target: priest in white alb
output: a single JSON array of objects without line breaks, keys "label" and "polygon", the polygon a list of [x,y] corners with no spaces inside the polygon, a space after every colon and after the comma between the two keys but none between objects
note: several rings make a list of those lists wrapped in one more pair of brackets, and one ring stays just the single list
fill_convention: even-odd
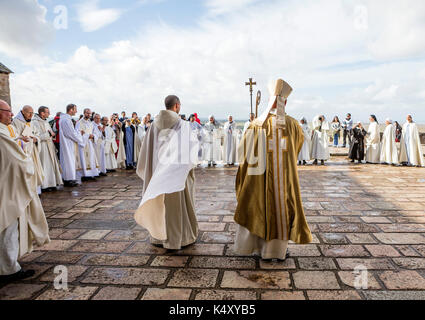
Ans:
[{"label": "priest in white alb", "polygon": [[225,123],[224,128],[224,143],[223,147],[224,159],[225,164],[230,165],[234,165],[237,159],[237,141],[236,122],[233,121],[233,117],[230,115],[228,118],[228,122]]},{"label": "priest in white alb", "polygon": [[13,133],[10,127],[13,115],[11,108],[6,101],[0,100],[0,204],[0,285],[30,277],[35,274],[35,270],[23,270],[18,262],[19,258],[32,251],[34,240],[37,246],[42,246],[50,242],[48,226],[42,205],[36,190],[37,178],[32,157],[23,150],[24,145],[18,144],[18,140],[12,137]]},{"label": "priest in white alb", "polygon": [[218,125],[213,115],[210,115],[208,123],[205,124],[203,128],[203,149],[202,153],[203,157],[203,160],[208,162],[208,167],[216,166],[218,161],[221,161],[221,138],[220,134],[218,130]]},{"label": "priest in white alb", "polygon": [[172,250],[178,250],[184,247],[195,243],[198,235],[198,226],[195,213],[194,196],[194,185],[195,181],[194,170],[198,161],[198,155],[199,145],[196,132],[191,129],[190,123],[181,119],[179,115],[181,105],[178,96],[170,95],[165,100],[166,110],[161,111],[148,131],[143,141],[136,173],[143,181],[143,194],[141,202],[135,214],[135,221],[149,231],[153,245]]},{"label": "priest in white alb", "polygon": [[36,189],[39,194],[41,193],[41,186],[44,179],[44,174],[40,158],[40,151],[38,147],[39,141],[38,133],[36,129],[32,120],[34,113],[32,106],[25,105],[22,109],[13,120],[12,124],[16,130],[17,135],[21,138],[25,137],[29,138],[29,142],[25,144],[25,152],[31,155],[34,162],[36,175]]},{"label": "priest in white alb", "polygon": [[32,122],[39,136],[39,142],[38,146],[40,153],[40,159],[44,174],[44,178],[41,187],[43,191],[48,191],[55,190],[57,186],[64,184],[61,175],[61,171],[57,157],[55,147],[52,138],[54,138],[56,134],[54,133],[47,120],[50,115],[49,108],[43,106],[38,109],[38,114],[35,114]]},{"label": "priest in white alb", "polygon": [[115,155],[115,154],[118,150],[118,146],[116,140],[116,134],[112,127],[108,125],[109,120],[108,117],[103,117],[102,120],[102,125],[104,129],[105,137],[104,142],[105,164],[108,173],[109,172],[113,172],[118,168],[117,161]]},{"label": "priest in white alb", "polygon": [[371,115],[369,119],[370,123],[369,127],[367,131],[366,142],[366,153],[365,157],[366,163],[376,164],[380,163],[380,154],[381,156],[380,147],[380,134],[379,125],[377,119],[375,115]]},{"label": "priest in white alb", "polygon": [[101,122],[101,117],[99,114],[95,114],[94,118],[93,119],[93,133],[96,137],[94,146],[95,148],[96,156],[99,166],[99,176],[106,176],[107,174],[106,162],[105,149],[105,137],[106,139],[105,129]]},{"label": "priest in white alb", "polygon": [[60,163],[62,170],[62,177],[64,181],[64,186],[69,187],[74,187],[78,186],[77,179],[77,170],[81,168],[79,157],[79,152],[78,150],[79,146],[84,146],[85,143],[83,139],[82,133],[75,129],[72,117],[76,116],[77,110],[77,106],[74,104],[69,104],[66,109],[67,114],[61,114],[59,122],[60,154]]},{"label": "priest in white alb", "polygon": [[310,160],[311,140],[311,131],[308,124],[307,119],[304,117],[300,120],[300,124],[303,131],[304,137],[304,142],[300,152],[298,156],[298,162],[301,166],[301,164],[306,165],[308,160],[309,162]]},{"label": "priest in white alb", "polygon": [[253,122],[255,118],[255,114],[254,113],[250,113],[250,116],[249,121],[247,121],[244,125],[244,126],[243,130],[242,135],[246,133],[245,132],[248,128],[252,122],[252,120]]},{"label": "priest in white alb", "polygon": [[329,160],[330,158],[328,133],[330,129],[329,123],[326,120],[324,115],[319,115],[321,116],[316,116],[313,120],[313,135],[311,145],[311,159],[315,159],[313,164],[317,165],[319,159],[324,166],[325,161]]},{"label": "priest in white alb", "polygon": [[384,133],[383,133],[381,149],[380,160],[381,163],[384,164],[399,165],[399,158],[398,151],[396,143],[396,129],[391,119],[386,119],[386,127]]},{"label": "priest in white alb", "polygon": [[90,109],[86,108],[83,113],[83,117],[75,124],[75,129],[82,132],[84,140],[84,146],[79,146],[79,155],[81,166],[81,171],[77,170],[77,176],[81,178],[81,181],[95,180],[95,177],[99,177],[98,162],[96,155],[95,146],[97,142],[97,136],[94,135],[94,127],[92,121],[90,120],[92,113]]},{"label": "priest in white alb", "polygon": [[425,160],[420,139],[419,132],[418,128],[411,115],[407,115],[407,122],[403,125],[402,136],[400,143],[400,163],[411,166],[425,167]]}]

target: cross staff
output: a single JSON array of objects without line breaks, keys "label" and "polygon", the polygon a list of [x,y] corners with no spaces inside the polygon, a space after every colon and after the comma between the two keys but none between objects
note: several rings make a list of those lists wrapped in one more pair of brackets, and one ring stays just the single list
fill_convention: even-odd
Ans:
[{"label": "cross staff", "polygon": [[255,82],[253,82],[253,78],[249,78],[249,82],[246,82],[245,84],[246,86],[250,86],[250,90],[251,102],[251,113],[253,113],[253,103],[252,99],[253,95],[253,86],[258,84]]}]

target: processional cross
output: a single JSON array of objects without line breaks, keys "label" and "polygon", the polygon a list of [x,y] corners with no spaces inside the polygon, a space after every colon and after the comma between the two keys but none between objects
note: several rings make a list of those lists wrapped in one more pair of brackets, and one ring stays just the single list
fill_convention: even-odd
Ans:
[{"label": "processional cross", "polygon": [[251,104],[251,115],[253,112],[253,103],[252,99],[253,95],[253,86],[258,84],[255,82],[253,82],[253,78],[249,78],[249,82],[246,82],[245,85],[250,87]]}]

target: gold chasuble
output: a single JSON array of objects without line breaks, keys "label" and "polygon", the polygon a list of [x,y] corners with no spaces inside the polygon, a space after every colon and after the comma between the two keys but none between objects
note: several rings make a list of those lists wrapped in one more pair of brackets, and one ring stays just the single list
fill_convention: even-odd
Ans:
[{"label": "gold chasuble", "polygon": [[238,148],[238,156],[242,159],[236,178],[236,194],[238,203],[234,218],[236,223],[245,228],[251,233],[266,241],[279,240],[286,241],[290,240],[299,244],[306,244],[312,242],[312,236],[303,211],[297,168],[297,158],[304,141],[303,130],[295,119],[287,115],[279,109],[280,104],[286,104],[287,95],[284,100],[275,99],[263,116],[253,121],[246,132]]}]

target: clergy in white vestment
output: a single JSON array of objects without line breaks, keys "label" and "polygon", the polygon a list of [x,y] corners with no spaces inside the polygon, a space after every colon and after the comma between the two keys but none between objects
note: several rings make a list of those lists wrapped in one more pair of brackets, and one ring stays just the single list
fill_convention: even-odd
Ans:
[{"label": "clergy in white vestment", "polygon": [[39,142],[38,146],[40,153],[40,159],[44,174],[44,179],[41,186],[42,190],[45,191],[55,190],[57,186],[64,184],[61,175],[61,171],[54,144],[52,139],[57,135],[54,133],[47,120],[49,118],[50,114],[49,108],[42,106],[38,109],[38,114],[35,114],[32,121],[39,135]]},{"label": "clergy in white vestment", "polygon": [[208,162],[208,167],[216,166],[218,161],[221,161],[221,138],[218,131],[218,125],[213,115],[209,115],[209,122],[204,125],[203,132],[204,139],[203,148],[203,160]]},{"label": "clergy in white vestment", "polygon": [[308,124],[307,120],[304,116],[300,121],[300,124],[303,131],[304,137],[304,142],[300,152],[298,156],[298,159],[300,166],[301,164],[306,165],[308,160],[309,162],[310,160],[311,140],[311,131]]},{"label": "clergy in white vestment", "polygon": [[106,176],[107,174],[106,162],[105,149],[105,129],[101,122],[101,117],[99,114],[95,114],[93,118],[93,133],[96,137],[95,141],[96,141],[94,145],[97,161],[99,165],[99,176]]},{"label": "clergy in white vestment", "polygon": [[225,164],[229,165],[233,165],[236,163],[237,159],[237,133],[236,128],[237,130],[236,122],[233,121],[233,117],[230,115],[228,118],[228,122],[226,122],[223,129],[224,129],[224,135],[223,156]]},{"label": "clergy in white vestment", "polygon": [[79,154],[81,165],[81,170],[77,170],[77,176],[81,178],[82,181],[94,180],[99,174],[99,166],[98,161],[96,156],[95,145],[97,142],[97,137],[94,133],[94,126],[91,120],[90,120],[92,113],[90,109],[86,108],[83,113],[84,116],[76,123],[75,129],[82,132],[83,136],[85,137],[84,141],[85,143],[83,147],[79,145]]},{"label": "clergy in white vestment", "polygon": [[114,132],[116,137],[116,141],[118,149],[116,153],[117,167],[121,169],[125,169],[126,167],[126,157],[124,141],[124,134],[122,130],[123,123],[119,121],[118,117],[117,115],[113,115],[111,121],[110,126]]},{"label": "clergy in white vestment", "polygon": [[381,151],[380,158],[380,162],[384,164],[390,164],[395,165],[399,164],[399,158],[397,146],[395,141],[396,139],[396,128],[393,124],[392,119],[386,119],[386,127],[382,139]]},{"label": "clergy in white vestment", "polygon": [[402,136],[400,143],[400,163],[406,164],[412,166],[418,166],[425,167],[425,161],[422,149],[418,128],[411,115],[407,115],[407,122],[403,125]]},{"label": "clergy in white vestment", "polygon": [[366,153],[365,157],[366,163],[371,163],[376,164],[380,163],[380,136],[379,125],[377,119],[375,115],[370,115],[370,123],[369,127],[367,131],[366,142]]},{"label": "clergy in white vestment", "polygon": [[16,131],[17,135],[21,138],[26,137],[30,138],[28,143],[25,144],[25,152],[31,155],[34,162],[36,173],[37,180],[36,187],[38,193],[41,194],[41,186],[44,179],[44,174],[43,169],[40,158],[39,141],[38,131],[36,129],[32,120],[34,113],[32,106],[24,106],[22,110],[17,114],[12,123]]},{"label": "clergy in white vestment", "polygon": [[196,242],[198,234],[198,226],[195,213],[194,196],[194,169],[198,161],[199,144],[196,134],[191,128],[190,123],[181,119],[179,115],[181,103],[178,97],[172,95],[165,99],[166,110],[162,110],[155,118],[155,120],[144,138],[137,167],[137,174],[143,181],[143,194],[141,202],[135,214],[135,219],[137,223],[149,231],[152,245],[161,246],[167,249],[177,250]]},{"label": "clergy in white vestment", "polygon": [[108,117],[103,117],[102,120],[102,124],[104,128],[105,137],[104,142],[105,163],[107,171],[108,172],[113,172],[118,168],[117,161],[115,155],[115,154],[118,150],[118,146],[116,140],[116,134],[112,127],[108,125],[109,120]]},{"label": "clergy in white vestment", "polygon": [[254,113],[250,113],[250,117],[249,121],[247,121],[244,125],[243,131],[242,134],[245,134],[246,131],[249,127],[252,122],[252,120],[253,122],[255,118],[255,114]]},{"label": "clergy in white vestment", "polygon": [[330,159],[329,145],[328,144],[329,142],[328,133],[330,129],[329,123],[326,120],[324,115],[319,115],[321,116],[316,116],[313,120],[313,133],[311,147],[311,159],[315,159],[313,164],[318,164],[318,160],[321,160],[321,163],[323,166],[325,161]]},{"label": "clergy in white vestment", "polygon": [[59,126],[60,152],[60,163],[62,170],[62,177],[64,181],[64,186],[69,187],[74,187],[78,185],[77,180],[77,170],[82,168],[79,159],[79,152],[78,150],[79,146],[84,146],[87,139],[83,137],[81,132],[76,130],[72,118],[77,112],[77,106],[73,104],[69,104],[66,109],[67,113],[60,115]]},{"label": "clergy in white vestment", "polygon": [[31,155],[26,153],[23,149],[22,141],[13,137],[14,133],[13,128],[9,127],[11,123],[13,115],[11,108],[5,101],[0,100],[0,197],[0,284],[6,283],[34,276],[34,270],[23,270],[18,262],[19,258],[28,253],[32,252],[34,240],[37,246],[42,246],[50,242],[48,226],[42,205],[36,190],[37,178],[33,160]]}]

